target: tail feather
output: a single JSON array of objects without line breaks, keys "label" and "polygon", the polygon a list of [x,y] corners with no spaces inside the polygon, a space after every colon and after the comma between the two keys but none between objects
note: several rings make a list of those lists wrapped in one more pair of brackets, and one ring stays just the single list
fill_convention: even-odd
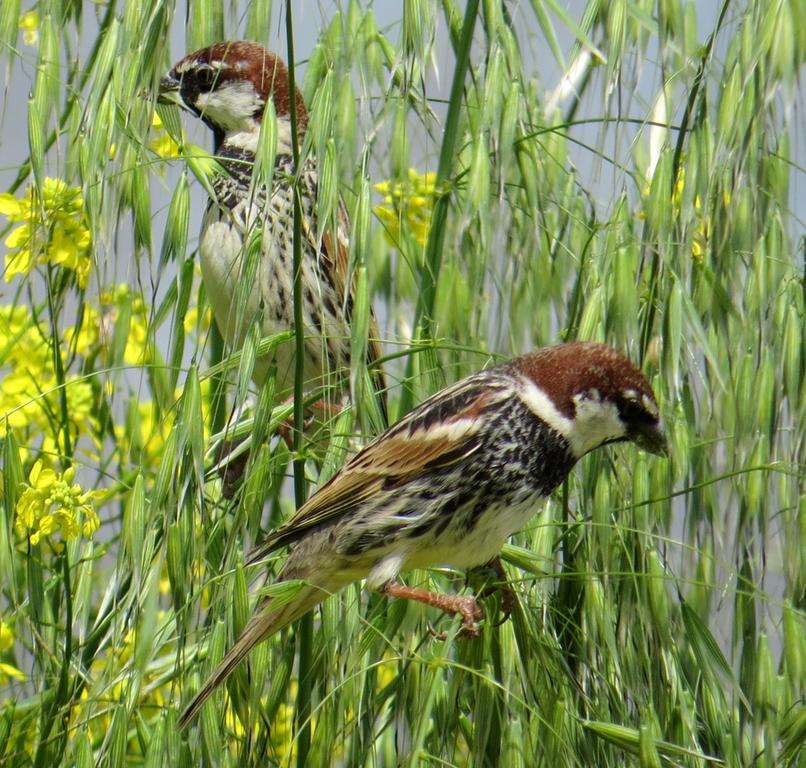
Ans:
[{"label": "tail feather", "polygon": [[234,644],[181,715],[178,722],[178,728],[182,730],[199,711],[204,703],[225,680],[256,645],[299,618],[328,597],[329,592],[314,586],[304,586],[291,602],[278,608],[273,608],[271,598],[258,609]]}]

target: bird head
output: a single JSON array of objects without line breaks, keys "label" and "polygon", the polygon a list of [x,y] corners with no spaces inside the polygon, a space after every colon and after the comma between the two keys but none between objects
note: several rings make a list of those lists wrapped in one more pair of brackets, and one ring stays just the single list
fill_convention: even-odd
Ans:
[{"label": "bird head", "polygon": [[[216,148],[228,137],[243,136],[244,142],[253,143],[257,134],[266,104],[271,100],[277,117],[280,147],[285,136],[290,146],[290,114],[291,104],[288,71],[284,62],[261,45],[248,41],[219,42],[192,53],[181,60],[161,78],[159,88],[159,102],[173,103],[192,112],[214,131]],[[308,116],[300,91],[295,89],[298,134],[302,134],[307,124]]]},{"label": "bird head", "polygon": [[651,387],[643,374],[632,362],[608,345],[583,342],[574,342],[540,350],[517,359],[513,363],[523,375],[522,398],[533,412],[566,440],[577,459],[599,446],[611,443],[630,441],[646,451],[660,455],[667,455],[667,441],[661,424],[657,402]]}]

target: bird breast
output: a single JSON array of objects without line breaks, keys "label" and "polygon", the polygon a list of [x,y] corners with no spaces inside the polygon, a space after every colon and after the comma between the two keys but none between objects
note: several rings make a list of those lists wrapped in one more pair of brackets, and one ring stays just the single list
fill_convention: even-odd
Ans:
[{"label": "bird breast", "polygon": [[[259,318],[263,335],[268,336],[294,329],[293,274],[293,206],[291,188],[287,185],[276,184],[269,199],[253,198],[249,188],[232,189],[232,179],[225,179],[217,186],[218,200],[210,202],[203,221],[199,250],[202,274],[216,322],[223,336],[232,348],[240,348],[250,324]],[[328,373],[334,373],[349,362],[349,328],[341,309],[342,303],[322,267],[322,262],[309,240],[303,240],[303,326],[306,337],[305,379],[319,385]],[[293,341],[278,346],[270,355],[256,361],[253,378],[259,385],[264,381],[271,365],[276,365],[278,397],[287,397],[293,392],[294,364]],[[312,216],[315,202],[309,195],[303,195],[303,215]]]}]

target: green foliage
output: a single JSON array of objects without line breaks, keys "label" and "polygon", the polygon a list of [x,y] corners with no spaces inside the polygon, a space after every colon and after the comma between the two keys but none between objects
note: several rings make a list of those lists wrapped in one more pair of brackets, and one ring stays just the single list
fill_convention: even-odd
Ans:
[{"label": "green foliage", "polygon": [[[254,360],[294,334],[262,338],[255,327],[238,350],[226,349],[214,328],[195,264],[196,234],[215,162],[172,108],[154,112],[154,87],[163,71],[187,51],[222,38],[264,37],[284,20],[278,3],[192,0],[185,14],[162,0],[104,4],[91,19],[81,3],[41,0],[32,17],[25,3],[1,3],[0,56],[16,96],[3,110],[2,139],[27,140],[28,150],[4,161],[0,216],[4,268],[0,299],[0,757],[8,765],[289,765],[306,757],[310,765],[500,765],[513,766],[802,765],[806,727],[806,295],[803,268],[803,67],[806,51],[802,0],[725,2],[704,21],[705,5],[681,0],[594,2],[570,12],[564,3],[409,1],[395,18],[388,7],[346,0],[323,19],[306,7],[304,49],[300,16],[294,16],[299,82],[312,113],[302,151],[316,158],[323,181],[319,212],[333,219],[341,196],[352,218],[351,267],[357,285],[351,383],[356,405],[333,419],[329,441],[301,441],[292,452],[275,435],[294,407],[275,400],[272,380],[251,395]],[[283,557],[245,570],[244,555],[265,529],[294,513],[293,463],[303,470],[310,491],[331,476],[380,421],[365,365],[370,300],[380,318],[392,418],[442,386],[495,360],[563,339],[608,340],[642,365],[657,392],[672,448],[668,462],[620,447],[592,454],[503,552],[516,609],[502,624],[497,593],[484,598],[488,619],[478,640],[456,638],[457,623],[424,608],[349,587],[317,609],[300,669],[293,629],[258,648],[185,733],[176,732],[176,716],[246,621],[263,571],[276,574]],[[241,490],[230,500],[220,479],[221,445],[254,436],[228,457],[245,465]],[[277,136],[270,113],[261,135],[260,179],[269,184]],[[462,573],[409,573],[410,582],[460,592]],[[170,50],[171,31],[186,30],[186,49]],[[287,58],[284,38],[261,39]]]}]

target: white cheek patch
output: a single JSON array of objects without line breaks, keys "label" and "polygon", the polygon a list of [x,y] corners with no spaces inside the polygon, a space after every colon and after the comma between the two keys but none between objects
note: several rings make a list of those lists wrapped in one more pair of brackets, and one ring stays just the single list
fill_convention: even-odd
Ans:
[{"label": "white cheek patch", "polygon": [[579,394],[574,398],[575,410],[574,419],[564,416],[545,392],[528,379],[524,379],[519,393],[522,400],[537,418],[544,422],[567,441],[573,454],[579,458],[606,442],[622,438],[626,435],[626,429],[620,417],[615,403],[603,399],[600,392],[592,390],[585,394]]},{"label": "white cheek patch", "polygon": [[574,436],[572,443],[576,455],[581,456],[609,441],[620,439],[626,435],[626,428],[620,417],[616,404],[612,402],[592,399],[580,394],[575,397],[576,415],[574,421]]},{"label": "white cheek patch", "polygon": [[195,106],[203,116],[222,129],[225,133],[247,131],[253,130],[256,122],[254,115],[263,105],[263,100],[255,91],[251,82],[235,81],[223,85],[211,92],[199,94]]}]

